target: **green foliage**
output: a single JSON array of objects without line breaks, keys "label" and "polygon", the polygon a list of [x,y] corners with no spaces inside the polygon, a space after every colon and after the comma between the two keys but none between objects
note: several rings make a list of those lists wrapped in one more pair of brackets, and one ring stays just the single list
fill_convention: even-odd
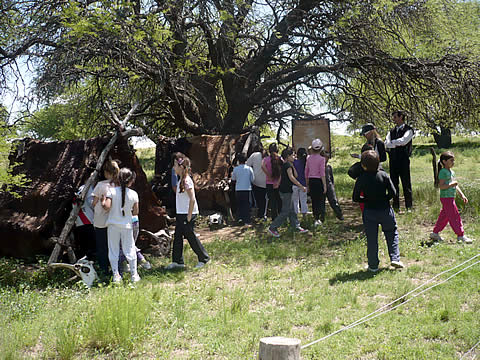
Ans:
[{"label": "green foliage", "polygon": [[6,123],[7,119],[7,113],[4,107],[0,106],[0,187],[1,191],[5,191],[17,197],[18,195],[15,190],[19,187],[25,186],[28,182],[23,174],[14,174],[13,169],[17,164],[11,164],[8,158],[11,150],[12,150],[12,140],[15,136],[15,130],[13,126],[10,126]]},{"label": "green foliage", "polygon": [[43,140],[63,140],[86,139],[105,134],[109,127],[108,123],[103,115],[102,110],[103,104],[95,102],[95,98],[88,96],[88,92],[91,90],[86,83],[84,86],[69,89],[68,92],[54,103],[46,106],[27,117],[20,127],[22,135]]},{"label": "green foliage", "polygon": [[[352,75],[347,91],[337,93],[335,104],[343,106],[346,111],[343,115],[358,123],[374,122],[379,128],[389,128],[390,112],[398,109],[409,110],[408,122],[424,134],[439,134],[441,127],[452,129],[471,131],[480,131],[478,119],[480,106],[478,102],[478,83],[471,74],[476,72],[480,57],[480,4],[476,1],[452,1],[448,2],[433,0],[423,2],[413,1],[400,2],[383,0],[372,3],[375,11],[370,13],[372,26],[392,30],[380,36],[371,35],[374,43],[388,56],[382,60],[386,63],[394,59],[413,59],[408,66],[419,70],[416,76],[403,71],[397,74],[380,72],[373,76],[362,71]],[[337,31],[341,31],[364,18],[362,13],[354,12]],[[456,64],[469,63],[472,68],[454,70]],[[444,69],[434,69],[432,65],[437,62],[444,63]],[[429,85],[433,83],[442,84],[439,88]]]}]

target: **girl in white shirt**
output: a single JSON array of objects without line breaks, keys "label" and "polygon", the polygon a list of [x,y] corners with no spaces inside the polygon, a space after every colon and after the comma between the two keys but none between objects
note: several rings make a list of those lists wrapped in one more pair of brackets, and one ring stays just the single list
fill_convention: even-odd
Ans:
[{"label": "girl in white shirt", "polygon": [[172,263],[165,268],[168,270],[185,269],[183,254],[183,238],[187,239],[192,249],[198,257],[198,262],[195,268],[202,268],[210,259],[205,249],[196,235],[194,230],[195,220],[199,212],[195,196],[194,184],[191,175],[191,161],[186,157],[179,157],[174,160],[174,169],[176,173],[180,178],[179,182],[176,189],[176,222],[172,255]]},{"label": "girl in white shirt", "polygon": [[118,186],[110,189],[104,204],[105,209],[109,209],[109,213],[107,222],[108,232],[108,255],[113,275],[113,283],[121,282],[122,278],[119,272],[118,265],[119,254],[121,245],[126,258],[130,266],[131,276],[132,283],[140,280],[137,270],[137,260],[132,223],[132,217],[139,214],[139,200],[137,192],[129,188],[135,182],[136,174],[127,168],[122,168],[119,173],[118,180]]},{"label": "girl in white shirt", "polygon": [[95,232],[96,248],[96,257],[100,269],[99,274],[101,279],[102,278],[109,276],[109,267],[107,231],[107,227],[106,222],[108,218],[108,213],[103,207],[105,200],[110,188],[115,186],[115,183],[118,182],[118,176],[120,169],[117,161],[109,159],[105,163],[103,167],[103,173],[106,180],[98,182],[93,191],[94,198],[93,200],[94,214],[93,223]]}]

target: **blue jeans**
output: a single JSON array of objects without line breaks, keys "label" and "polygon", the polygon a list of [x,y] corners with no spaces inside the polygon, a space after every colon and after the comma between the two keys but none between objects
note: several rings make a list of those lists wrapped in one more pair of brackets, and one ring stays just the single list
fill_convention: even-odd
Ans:
[{"label": "blue jeans", "polygon": [[237,206],[238,218],[242,220],[245,224],[249,224],[251,222],[250,217],[250,208],[251,210],[250,202],[250,193],[249,189],[244,191],[236,191],[236,202]]},{"label": "blue jeans", "polygon": [[297,216],[294,210],[292,199],[292,193],[285,193],[279,192],[280,198],[282,202],[282,208],[278,216],[274,220],[270,226],[270,228],[275,230],[283,224],[286,220],[288,218],[292,227],[295,228],[299,226],[299,222]]},{"label": "blue jeans", "polygon": [[381,225],[387,244],[389,255],[391,261],[400,261],[399,244],[399,238],[395,216],[393,209],[390,207],[385,209],[373,209],[365,208],[362,215],[367,239],[367,250],[368,264],[370,268],[374,269],[378,268],[379,263],[378,252],[378,225]]}]

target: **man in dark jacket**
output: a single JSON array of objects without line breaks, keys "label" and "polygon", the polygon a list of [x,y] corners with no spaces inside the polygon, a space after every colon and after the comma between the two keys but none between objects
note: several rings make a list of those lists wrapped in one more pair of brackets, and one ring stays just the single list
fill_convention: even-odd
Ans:
[{"label": "man in dark jacket", "polygon": [[402,182],[403,193],[405,198],[405,205],[408,212],[412,207],[412,192],[410,170],[410,156],[412,152],[412,139],[414,135],[413,129],[405,123],[405,112],[397,110],[392,114],[394,122],[396,126],[387,135],[385,142],[385,146],[389,154],[390,176],[392,182],[396,190],[396,195],[393,199],[393,207],[397,212],[400,206],[399,199],[399,178]]}]

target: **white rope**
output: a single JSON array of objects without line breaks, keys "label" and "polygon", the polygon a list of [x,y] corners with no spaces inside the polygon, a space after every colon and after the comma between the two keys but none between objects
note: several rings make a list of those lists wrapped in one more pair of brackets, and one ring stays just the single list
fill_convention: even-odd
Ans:
[{"label": "white rope", "polygon": [[[480,344],[480,339],[473,347],[460,358],[460,360],[464,359],[467,355],[471,352]],[[476,357],[476,355],[473,355],[475,356],[471,359],[475,359]]]},{"label": "white rope", "polygon": [[466,267],[455,273],[446,279],[425,289],[418,293],[414,295],[408,300],[404,301],[399,304],[384,311],[383,310],[388,307],[401,300],[425,286],[440,276],[446,273],[456,269],[471,261],[480,256],[480,254],[478,254],[460,264],[453,267],[438,274],[421,285],[407,293],[395,300],[383,306],[371,313],[359,319],[351,324],[340,329],[332,333],[312,342],[305,345],[300,348],[303,349],[322,341],[341,332],[357,326],[375,318],[381,315],[389,312],[404,304],[408,303],[416,297],[431,289],[444,283],[460,273],[477,264],[480,263],[480,260]]}]

